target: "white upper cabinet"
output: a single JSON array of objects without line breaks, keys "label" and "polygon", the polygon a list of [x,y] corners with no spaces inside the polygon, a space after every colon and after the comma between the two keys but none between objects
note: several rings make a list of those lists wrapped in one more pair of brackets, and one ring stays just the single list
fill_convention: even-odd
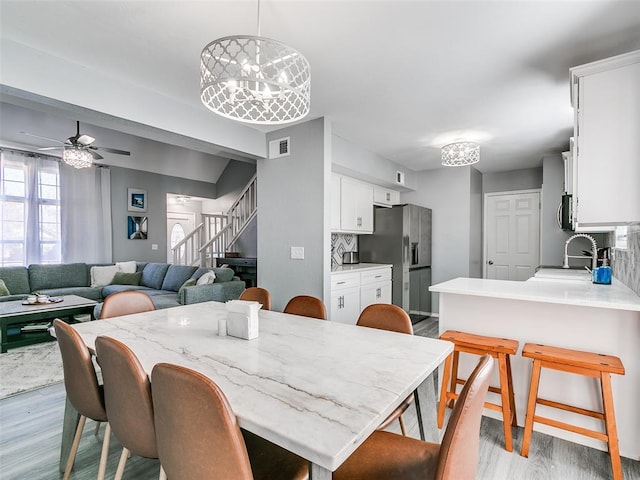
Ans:
[{"label": "white upper cabinet", "polygon": [[332,174],[332,216],[331,223],[333,231],[361,234],[373,233],[373,186],[369,184],[348,177]]},{"label": "white upper cabinet", "polygon": [[400,192],[386,188],[377,186],[374,186],[373,195],[373,200],[375,205],[386,206],[390,206],[395,205],[400,203]]},{"label": "white upper cabinet", "polygon": [[575,133],[573,193],[575,231],[593,231],[594,227],[640,223],[640,50],[571,69],[573,104],[575,111]]}]

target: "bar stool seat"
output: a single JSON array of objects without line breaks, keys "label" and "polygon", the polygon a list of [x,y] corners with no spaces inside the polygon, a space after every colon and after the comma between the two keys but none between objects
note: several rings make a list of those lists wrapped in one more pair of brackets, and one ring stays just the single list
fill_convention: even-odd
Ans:
[{"label": "bar stool seat", "polygon": [[[620,359],[614,356],[537,344],[528,343],[523,347],[522,356],[526,358],[533,358],[533,363],[521,456],[528,457],[531,437],[534,422],[540,423],[598,439],[607,442],[611,459],[614,480],[623,480],[622,472],[610,377],[611,373],[625,375],[625,369]],[[604,411],[600,412],[585,409],[559,402],[538,398],[538,389],[542,367],[601,379],[600,380]],[[559,409],[603,420],[605,429],[604,433],[569,424],[545,417],[535,415],[536,404]]]},{"label": "bar stool seat", "polygon": [[505,450],[512,452],[513,446],[511,427],[517,425],[514,394],[510,359],[510,355],[515,355],[519,345],[519,341],[495,337],[478,335],[459,331],[448,330],[440,335],[440,339],[454,342],[454,352],[445,360],[438,410],[438,428],[443,428],[445,409],[448,403],[451,408],[458,397],[456,390],[457,385],[464,385],[466,380],[458,378],[458,368],[459,356],[460,352],[478,355],[488,354],[497,359],[499,369],[500,387],[489,387],[489,391],[501,395],[501,404],[485,402],[484,406],[502,413],[503,418],[505,442]]}]

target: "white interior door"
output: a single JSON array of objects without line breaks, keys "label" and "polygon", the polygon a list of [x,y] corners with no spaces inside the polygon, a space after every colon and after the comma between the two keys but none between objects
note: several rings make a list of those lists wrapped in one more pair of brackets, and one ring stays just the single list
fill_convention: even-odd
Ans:
[{"label": "white interior door", "polygon": [[490,194],[485,195],[485,219],[484,223],[485,239],[485,254],[484,277],[489,279],[512,280],[526,280],[535,274],[535,269],[539,264],[540,238],[540,191],[527,191],[521,192]]},{"label": "white interior door", "polygon": [[[173,259],[172,248],[188,234],[194,230],[195,226],[195,213],[189,212],[167,212],[167,259],[168,263],[173,263]],[[182,258],[180,264],[184,264],[186,249],[182,247],[181,252]]]}]

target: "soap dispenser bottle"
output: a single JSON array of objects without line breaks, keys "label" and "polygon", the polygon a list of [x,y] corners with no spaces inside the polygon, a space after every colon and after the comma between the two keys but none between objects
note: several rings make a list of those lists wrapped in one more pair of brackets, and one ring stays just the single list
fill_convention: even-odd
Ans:
[{"label": "soap dispenser bottle", "polygon": [[608,264],[608,260],[605,258],[603,261],[603,265],[594,269],[592,273],[593,277],[593,283],[600,284],[611,284],[611,279],[612,275],[611,268]]}]

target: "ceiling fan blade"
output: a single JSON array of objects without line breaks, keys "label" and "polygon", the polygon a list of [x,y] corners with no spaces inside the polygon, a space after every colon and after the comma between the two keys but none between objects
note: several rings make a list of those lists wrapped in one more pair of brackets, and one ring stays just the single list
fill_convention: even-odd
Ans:
[{"label": "ceiling fan blade", "polygon": [[20,133],[30,136],[38,138],[47,140],[58,143],[62,144],[65,143],[59,140],[47,137],[22,131]]},{"label": "ceiling fan blade", "polygon": [[61,146],[57,146],[53,147],[49,147],[39,148],[36,150],[41,151],[48,151],[53,150],[62,149],[65,147]]},{"label": "ceiling fan blade", "polygon": [[131,155],[130,152],[121,150],[104,147],[93,146],[90,148],[94,149],[98,149],[105,152],[121,155],[127,155],[127,156]]},{"label": "ceiling fan blade", "polygon": [[91,154],[93,156],[94,160],[99,160],[105,158],[96,152],[92,150],[88,150]]}]

